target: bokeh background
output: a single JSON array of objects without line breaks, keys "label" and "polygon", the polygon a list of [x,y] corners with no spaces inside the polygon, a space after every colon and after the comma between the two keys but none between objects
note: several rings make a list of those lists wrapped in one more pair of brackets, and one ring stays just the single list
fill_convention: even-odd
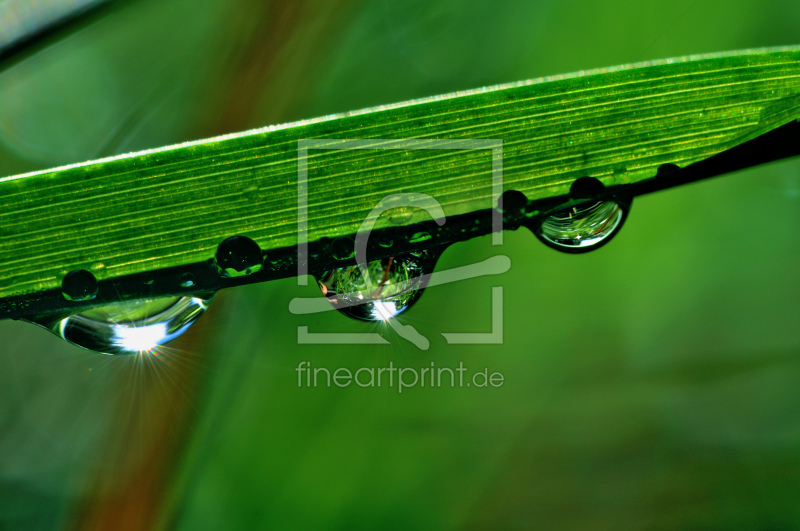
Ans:
[{"label": "bokeh background", "polygon": [[[512,258],[510,272],[430,289],[404,319],[432,341],[426,352],[386,332],[390,346],[297,345],[297,325],[313,331],[363,332],[381,328],[331,313],[298,317],[287,311],[290,299],[318,294],[290,279],[224,291],[194,328],[156,358],[110,358],[83,351],[23,322],[0,321],[0,527],[18,529],[721,529],[800,530],[800,160],[790,160],[639,198],[622,232],[607,247],[583,256],[564,255],[543,246],[527,230],[506,233],[502,249],[482,238],[451,246],[439,260],[440,271],[501,253]],[[353,0],[131,0],[108,15],[20,60],[5,63],[0,75],[0,175],[10,174],[240,130],[486,85],[665,57],[800,42],[800,4],[795,0],[569,0],[426,1]],[[506,381],[501,388],[350,388],[298,387],[296,368],[302,360],[321,368],[458,366],[501,372]],[[441,332],[489,332],[492,286],[504,287],[504,343],[497,345],[447,345]]]}]

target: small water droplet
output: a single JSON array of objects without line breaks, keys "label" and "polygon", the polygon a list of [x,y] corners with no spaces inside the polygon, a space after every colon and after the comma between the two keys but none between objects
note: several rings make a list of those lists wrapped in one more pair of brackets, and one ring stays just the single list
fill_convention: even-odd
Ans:
[{"label": "small water droplet", "polygon": [[44,316],[24,319],[44,328],[65,340],[73,344],[86,349],[109,355],[121,355],[154,352],[156,348],[176,338],[186,331],[206,309],[214,294],[189,296],[127,301],[106,305],[63,317]]},{"label": "small water droplet", "polygon": [[403,206],[389,209],[387,212],[388,219],[391,224],[398,226],[406,224],[410,222],[414,216],[414,208],[407,206]]},{"label": "small water droplet", "polygon": [[182,287],[191,287],[195,285],[194,276],[193,274],[187,272],[180,275],[179,280],[179,285]]},{"label": "small water droplet", "polygon": [[512,212],[519,211],[526,207],[528,203],[526,196],[522,192],[515,190],[507,190],[498,198],[498,210],[501,212]]},{"label": "small water droplet", "polygon": [[627,214],[628,207],[624,208],[618,202],[610,201],[596,201],[577,204],[551,214],[545,218],[536,234],[541,241],[556,249],[567,252],[583,252],[595,249],[610,240],[613,235],[617,233]]},{"label": "small water droplet", "polygon": [[252,185],[245,188],[242,193],[242,198],[246,200],[252,200],[256,198],[259,192],[259,187],[256,185]]},{"label": "small water droplet", "polygon": [[411,307],[419,298],[428,281],[426,274],[432,272],[435,262],[430,251],[422,251],[399,255],[369,262],[366,267],[367,280],[362,273],[362,267],[355,265],[340,268],[325,272],[316,277],[322,292],[335,308],[351,318],[367,321],[386,321]]},{"label": "small water droplet", "polygon": [[66,274],[62,281],[62,294],[66,300],[77,301],[91,300],[97,295],[98,285],[96,277],[89,271],[81,269],[72,271]]},{"label": "small water droplet", "polygon": [[215,257],[215,264],[220,275],[224,277],[237,277],[250,275],[262,269],[263,265],[263,257],[262,252],[258,244],[250,238],[243,236],[233,236],[223,241],[218,247]]},{"label": "small water droplet", "polygon": [[658,166],[656,177],[664,177],[681,169],[678,165],[670,163],[666,163]]},{"label": "small water droplet", "polygon": [[419,243],[424,242],[431,239],[431,234],[426,231],[421,231],[413,233],[409,239],[409,243]]},{"label": "small water droplet", "polygon": [[339,237],[334,240],[331,245],[331,254],[335,260],[344,260],[349,259],[355,256],[354,240],[349,237]]}]

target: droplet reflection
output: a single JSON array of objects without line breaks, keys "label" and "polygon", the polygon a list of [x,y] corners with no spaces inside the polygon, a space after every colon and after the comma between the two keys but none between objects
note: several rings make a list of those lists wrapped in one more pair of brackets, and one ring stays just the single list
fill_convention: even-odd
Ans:
[{"label": "droplet reflection", "polygon": [[592,250],[607,242],[619,229],[626,216],[626,210],[618,203],[614,201],[594,201],[575,205],[556,212],[546,217],[536,234],[547,245],[566,252],[582,252]]},{"label": "droplet reflection", "polygon": [[125,355],[149,352],[183,334],[204,312],[213,297],[213,293],[201,296],[168,297],[155,299],[127,301],[111,304],[63,317],[42,317],[26,319],[45,328],[65,340],[82,348],[110,355]]},{"label": "droplet reflection", "polygon": [[429,251],[420,251],[372,261],[366,264],[367,278],[362,274],[362,266],[353,265],[325,272],[317,277],[322,292],[335,308],[350,317],[361,320],[375,322],[385,322],[403,312],[413,305],[419,298],[428,281],[426,274],[431,272],[435,263]]}]

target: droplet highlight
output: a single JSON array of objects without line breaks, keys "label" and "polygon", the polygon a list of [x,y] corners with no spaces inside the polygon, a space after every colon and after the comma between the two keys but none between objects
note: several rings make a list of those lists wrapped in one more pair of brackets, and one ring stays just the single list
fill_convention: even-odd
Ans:
[{"label": "droplet highlight", "polygon": [[594,201],[577,204],[548,215],[535,233],[544,243],[558,250],[574,253],[593,250],[608,242],[619,230],[627,214],[628,206],[623,207],[619,202],[609,200],[607,201]]},{"label": "droplet highlight", "polygon": [[[353,265],[324,272],[316,277],[323,294],[336,309],[354,319],[373,322],[384,322],[407,310],[418,300],[427,284],[429,276],[435,264],[431,251],[420,251],[372,261],[364,265]],[[366,279],[364,274],[366,268]]]},{"label": "droplet highlight", "polygon": [[148,353],[154,353],[158,347],[180,336],[204,313],[214,295],[203,295],[161,298],[119,302],[91,309],[63,317],[37,317],[25,319],[46,329],[70,343],[83,348],[108,355],[124,355]]}]

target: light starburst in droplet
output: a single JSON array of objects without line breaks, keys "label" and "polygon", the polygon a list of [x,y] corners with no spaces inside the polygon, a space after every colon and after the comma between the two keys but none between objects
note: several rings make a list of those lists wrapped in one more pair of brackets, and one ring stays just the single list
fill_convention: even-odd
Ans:
[{"label": "light starburst in droplet", "polygon": [[112,343],[116,346],[131,352],[151,352],[161,345],[168,333],[168,327],[166,323],[156,323],[151,325],[139,326],[127,326],[115,325]]},{"label": "light starburst in droplet", "polygon": [[376,300],[372,302],[371,313],[375,320],[385,322],[394,317],[398,312],[395,302]]}]

